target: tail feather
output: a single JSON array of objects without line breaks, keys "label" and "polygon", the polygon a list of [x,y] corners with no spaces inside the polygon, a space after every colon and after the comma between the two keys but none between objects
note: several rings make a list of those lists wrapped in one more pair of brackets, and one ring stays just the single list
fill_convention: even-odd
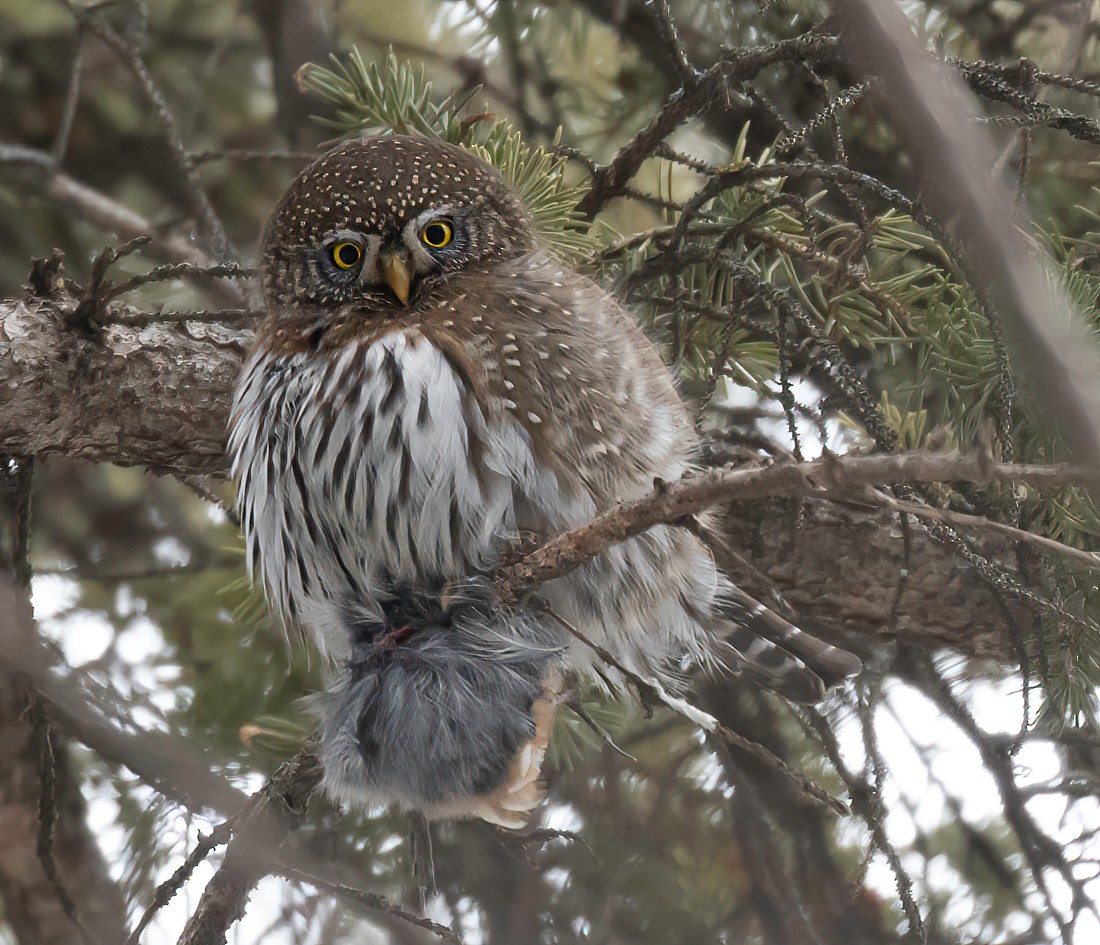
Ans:
[{"label": "tail feather", "polygon": [[732,586],[719,602],[718,615],[724,619],[716,630],[732,652],[733,669],[793,701],[811,703],[819,701],[829,687],[862,671],[862,663],[855,655],[822,641],[793,625],[739,589]]}]

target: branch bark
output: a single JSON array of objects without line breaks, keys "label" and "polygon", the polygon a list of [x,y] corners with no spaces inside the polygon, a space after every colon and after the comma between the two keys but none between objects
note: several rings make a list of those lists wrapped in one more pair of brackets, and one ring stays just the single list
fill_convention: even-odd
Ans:
[{"label": "branch bark", "polygon": [[[230,393],[249,337],[248,332],[198,321],[131,326],[108,323],[96,338],[69,326],[77,301],[68,297],[58,301],[27,299],[0,303],[0,389],[5,390],[5,406],[0,415],[0,453],[19,456],[62,454],[93,461],[146,466],[155,472],[225,475],[225,424]],[[110,312],[120,316],[128,310],[113,307]]]},{"label": "branch bark", "polygon": [[517,596],[546,582],[566,575],[609,548],[659,524],[677,522],[715,506],[739,500],[784,497],[818,497],[859,501],[861,489],[903,483],[1016,482],[1049,487],[1089,481],[1091,471],[1060,465],[1043,466],[994,463],[985,456],[924,452],[859,456],[830,456],[811,462],[732,470],[712,470],[670,485],[661,485],[650,495],[608,511],[585,526],[553,539],[519,562],[498,572],[497,581],[510,596]]},{"label": "branch bark", "polygon": [[[29,456],[65,455],[101,462],[146,466],[156,473],[225,476],[224,433],[231,390],[250,334],[237,328],[198,321],[147,323],[142,328],[113,322],[134,312],[118,305],[104,313],[102,331],[95,337],[69,327],[75,298],[0,301],[0,384],[9,398],[0,416],[0,453]],[[993,593],[970,568],[915,527],[904,538],[895,513],[813,502],[794,515],[789,502],[765,500],[767,496],[809,495],[814,489],[801,470],[744,470],[733,473],[739,489],[719,497],[725,502],[743,499],[725,525],[726,537],[738,553],[721,562],[747,591],[788,601],[803,622],[828,635],[903,633],[910,639],[1012,661],[1014,625],[1025,625],[1032,612],[1027,604]],[[930,460],[883,457],[862,459],[863,466],[842,465],[848,486],[864,480],[880,484],[923,474],[919,467]],[[984,552],[1009,567],[1014,563],[1011,542],[992,535],[981,544]],[[1035,478],[1064,480],[1067,471],[1035,470]],[[667,498],[663,513],[674,517],[688,513]],[[991,475],[975,467],[964,479]],[[788,476],[792,485],[777,489]]]},{"label": "branch bark", "polygon": [[[1014,663],[1020,628],[1031,629],[1036,611],[1029,603],[995,590],[916,523],[905,524],[896,513],[867,510],[829,502],[803,502],[775,499],[733,504],[723,523],[729,550],[716,549],[719,566],[746,592],[795,618],[799,625],[835,642],[881,639],[906,639],[928,650],[945,645],[965,655]],[[1008,566],[1014,559],[1011,543],[993,535],[981,541],[980,550],[989,559]]]}]

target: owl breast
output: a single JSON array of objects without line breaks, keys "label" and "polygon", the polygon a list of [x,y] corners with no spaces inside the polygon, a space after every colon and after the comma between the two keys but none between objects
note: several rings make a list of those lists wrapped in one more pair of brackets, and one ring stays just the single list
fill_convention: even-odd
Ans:
[{"label": "owl breast", "polygon": [[252,575],[259,578],[287,625],[308,628],[321,648],[339,657],[346,649],[347,608],[376,606],[389,589],[404,584],[426,587],[490,568],[504,545],[516,535],[512,485],[521,482],[542,493],[555,491],[552,475],[536,466],[522,428],[493,418],[442,352],[414,328],[366,341],[349,341],[336,351],[277,352],[260,346],[245,369],[236,393],[230,431],[230,448]]}]

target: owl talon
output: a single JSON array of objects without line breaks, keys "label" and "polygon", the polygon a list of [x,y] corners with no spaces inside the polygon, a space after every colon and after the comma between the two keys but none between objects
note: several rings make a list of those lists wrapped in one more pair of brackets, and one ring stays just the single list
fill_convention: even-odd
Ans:
[{"label": "owl talon", "polygon": [[[544,680],[544,697],[532,705],[532,716],[535,723],[535,736],[522,746],[511,764],[508,776],[502,785],[479,800],[472,814],[500,826],[502,820],[520,821],[519,826],[526,825],[528,814],[542,803],[544,793],[538,783],[552,731],[557,706],[563,700],[565,684],[561,674],[555,671]],[[506,811],[523,817],[509,817]]]},{"label": "owl talon", "polygon": [[530,813],[542,803],[544,792],[533,782],[524,787],[522,794],[518,793],[508,795],[498,801],[499,807],[505,810],[525,815]]},{"label": "owl talon", "polygon": [[471,811],[472,815],[497,825],[517,829],[526,825],[528,819],[527,815],[541,804],[544,793],[538,784],[545,749],[537,745],[537,738],[525,744],[513,761],[507,778],[504,783],[489,794],[478,799]]},{"label": "owl talon", "polygon": [[[512,793],[522,789],[525,785],[538,776],[541,765],[541,758],[535,763],[534,754],[534,746],[532,742],[527,742],[520,751],[515,764],[517,778],[508,789],[508,793]],[[534,777],[531,776],[531,769],[534,762]]]}]

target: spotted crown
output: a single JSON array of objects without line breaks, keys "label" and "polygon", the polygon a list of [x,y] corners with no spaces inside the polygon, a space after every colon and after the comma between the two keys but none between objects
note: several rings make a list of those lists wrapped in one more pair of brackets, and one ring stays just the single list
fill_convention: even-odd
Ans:
[{"label": "spotted crown", "polygon": [[[437,277],[494,261],[515,258],[536,248],[527,212],[493,168],[457,145],[398,135],[355,138],[330,151],[301,173],[276,208],[264,236],[264,295],[269,310],[305,304],[329,305],[357,301],[370,294],[351,283],[333,285],[319,269],[319,250],[326,240],[345,232],[376,235],[383,242],[396,240],[409,222],[432,210],[458,218],[462,228],[462,243],[441,262]],[[387,302],[382,298],[369,298],[373,302]]]}]

